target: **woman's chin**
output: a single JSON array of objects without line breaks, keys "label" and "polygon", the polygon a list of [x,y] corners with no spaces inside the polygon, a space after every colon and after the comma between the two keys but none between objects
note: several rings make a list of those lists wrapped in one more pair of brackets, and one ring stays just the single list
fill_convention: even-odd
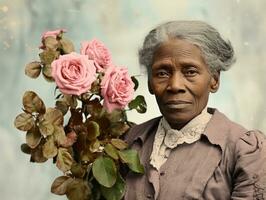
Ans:
[{"label": "woman's chin", "polygon": [[177,129],[179,129],[186,125],[188,122],[194,118],[194,115],[187,115],[183,114],[180,114],[176,115],[164,115],[165,118],[172,128]]}]

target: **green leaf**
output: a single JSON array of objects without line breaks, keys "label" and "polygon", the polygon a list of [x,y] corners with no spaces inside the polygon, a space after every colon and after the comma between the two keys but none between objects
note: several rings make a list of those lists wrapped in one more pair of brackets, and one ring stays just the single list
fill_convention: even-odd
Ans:
[{"label": "green leaf", "polygon": [[98,139],[91,141],[91,142],[89,146],[89,149],[91,153],[100,152],[101,152],[100,148],[101,146],[100,141]]},{"label": "green leaf", "polygon": [[76,97],[72,95],[68,95],[64,94],[63,100],[67,103],[67,105],[71,107],[72,108],[76,108],[78,103],[77,102],[77,98]]},{"label": "green leaf", "polygon": [[102,185],[100,189],[101,189],[102,194],[105,198],[107,200],[118,200],[122,199],[123,195],[124,197],[125,189],[125,182],[119,173],[116,181],[116,182],[113,187],[109,188],[103,186]]},{"label": "green leaf", "polygon": [[27,131],[31,129],[34,125],[34,120],[31,114],[26,113],[22,113],[18,115],[15,119],[14,124],[16,128],[22,131]]},{"label": "green leaf", "polygon": [[57,177],[52,184],[51,188],[51,192],[58,195],[62,195],[66,194],[68,185],[73,181],[73,178],[65,176],[59,176],[61,177]]},{"label": "green leaf", "polygon": [[90,114],[93,117],[98,118],[102,115],[103,111],[103,107],[99,100],[100,99],[95,98],[95,99],[89,101],[84,105],[85,109],[85,113],[86,115]]},{"label": "green leaf", "polygon": [[86,123],[88,134],[88,140],[91,141],[95,140],[100,134],[100,128],[98,123],[94,121],[89,121]]},{"label": "green leaf", "polygon": [[112,144],[108,144],[106,145],[105,146],[104,151],[112,158],[116,160],[118,160],[119,156],[118,158],[118,154],[117,151]]},{"label": "green leaf", "polygon": [[61,99],[59,100],[57,100],[56,103],[56,109],[60,110],[64,116],[68,111],[69,107],[67,103]]},{"label": "green leaf", "polygon": [[101,185],[95,180],[95,179],[91,181],[92,188],[91,186],[92,194],[92,199],[90,200],[103,200],[104,198],[103,199],[102,194],[100,188]]},{"label": "green leaf", "polygon": [[128,107],[131,109],[136,109],[137,111],[137,112],[141,113],[145,113],[147,109],[147,105],[146,104],[145,99],[142,95],[138,95],[137,97],[128,104]]},{"label": "green leaf", "polygon": [[128,147],[128,144],[124,141],[120,139],[113,138],[112,140],[111,138],[111,144],[118,149],[122,150]]},{"label": "green leaf", "polygon": [[26,154],[31,154],[31,148],[25,143],[21,145],[21,151]]},{"label": "green leaf", "polygon": [[135,86],[134,87],[135,92],[136,91],[139,85],[138,80],[133,76],[131,76],[131,80],[132,80]]},{"label": "green leaf", "polygon": [[59,43],[58,43],[57,39],[51,36],[49,36],[45,38],[43,42],[45,47],[49,49],[54,51],[59,47]]},{"label": "green leaf", "polygon": [[46,112],[43,117],[43,120],[50,124],[52,124],[58,126],[62,126],[63,124],[63,114],[58,110],[54,108],[48,108],[46,111]]},{"label": "green leaf", "polygon": [[47,161],[47,158],[44,157],[43,152],[43,146],[44,145],[40,144],[34,149],[32,149],[31,153],[31,157],[30,161],[33,162],[42,163]]},{"label": "green leaf", "polygon": [[64,96],[64,100],[65,98],[67,102],[72,109],[73,107],[73,109],[77,107],[78,103],[77,98],[75,96],[65,95]]},{"label": "green leaf", "polygon": [[87,181],[82,179],[77,179],[79,178],[75,179],[71,182],[68,185],[66,193],[68,199],[71,200],[90,200],[91,190],[89,186]]},{"label": "green leaf", "polygon": [[138,153],[137,151],[132,149],[127,149],[129,150],[118,151],[119,156],[122,161],[123,162],[128,164],[129,168],[133,171],[137,173],[144,173],[144,168],[143,166],[140,162],[139,158]]},{"label": "green leaf", "polygon": [[52,76],[52,69],[50,64],[45,64],[47,65],[44,65],[42,69],[42,73],[46,81],[50,82],[54,82],[54,80]]},{"label": "green leaf", "polygon": [[87,149],[82,150],[80,154],[80,161],[83,163],[88,163],[93,161],[94,159],[93,153],[91,152],[89,148],[85,148]]},{"label": "green leaf", "polygon": [[46,141],[43,146],[43,153],[44,157],[48,158],[46,159],[52,158],[56,156],[58,152],[58,150],[55,144],[54,137],[52,136],[48,136],[46,139]]},{"label": "green leaf", "polygon": [[54,132],[56,128],[54,127],[59,127],[63,126],[63,115],[61,111],[57,109],[53,108],[48,108],[45,114],[39,117],[39,124],[40,132],[45,136],[52,135]]},{"label": "green leaf", "polygon": [[35,112],[43,114],[45,111],[45,106],[42,100],[41,99],[35,92],[31,91],[26,91],[23,96],[23,104],[24,108],[27,112],[31,113]]},{"label": "green leaf", "polygon": [[86,173],[86,167],[85,167],[82,165],[78,163],[73,163],[71,168],[71,172],[73,176],[79,178],[83,178]]},{"label": "green leaf", "polygon": [[42,68],[41,67],[41,63],[39,62],[35,61],[33,62],[32,62],[26,65],[25,70],[25,74],[30,77],[35,79],[36,78],[39,76]]},{"label": "green leaf", "polygon": [[71,114],[70,118],[68,122],[69,127],[75,129],[74,127],[79,126],[83,126],[83,112],[82,114],[81,110],[77,109],[70,109]]},{"label": "green leaf", "polygon": [[42,136],[40,132],[38,127],[35,127],[31,129],[27,132],[26,137],[26,142],[29,147],[34,149],[35,148],[38,146],[42,138]]},{"label": "green leaf", "polygon": [[102,157],[98,157],[93,163],[92,169],[93,175],[98,182],[102,185],[109,188],[113,186],[115,184],[117,177],[117,169],[114,162],[111,158],[100,156]]},{"label": "green leaf", "polygon": [[44,136],[48,136],[53,134],[54,132],[54,125],[49,123],[50,122],[48,122],[44,120],[43,122],[42,120],[39,124],[39,129],[42,135]]},{"label": "green leaf", "polygon": [[59,57],[60,53],[61,52],[51,50],[47,49],[49,50],[45,50],[41,53],[39,55],[41,62],[45,65],[50,65],[53,61]]},{"label": "green leaf", "polygon": [[73,159],[71,155],[68,151],[67,149],[63,148],[60,147],[58,150],[57,160],[56,161],[56,165],[60,171],[65,172],[71,169],[72,163],[73,163]]},{"label": "green leaf", "polygon": [[114,122],[114,123],[116,122],[123,121],[124,117],[124,115],[123,110],[116,109],[111,112],[110,113],[108,112],[105,114],[108,119],[109,119],[111,123]]},{"label": "green leaf", "polygon": [[54,126],[54,130],[53,134],[55,142],[58,146],[65,144],[67,139],[63,126]]},{"label": "green leaf", "polygon": [[111,129],[110,131],[113,136],[120,136],[122,135],[130,128],[126,122],[114,122],[116,123],[112,123],[110,129]]},{"label": "green leaf", "polygon": [[61,42],[63,52],[66,54],[70,53],[74,51],[74,46],[72,42],[68,39],[67,38],[63,38],[59,41]]}]

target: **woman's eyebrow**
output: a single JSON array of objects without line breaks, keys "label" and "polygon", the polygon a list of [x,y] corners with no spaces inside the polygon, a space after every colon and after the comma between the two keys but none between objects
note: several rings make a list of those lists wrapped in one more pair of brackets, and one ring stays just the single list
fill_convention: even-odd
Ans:
[{"label": "woman's eyebrow", "polygon": [[153,67],[153,70],[163,70],[161,69],[169,70],[173,67],[172,66],[170,63],[157,63],[159,64],[155,64]]},{"label": "woman's eyebrow", "polygon": [[167,66],[172,65],[172,62],[167,59],[168,60],[164,59],[166,60],[156,60],[158,61],[155,60],[153,64],[154,66],[158,66],[163,65],[161,66],[165,65],[165,66],[169,65]]}]

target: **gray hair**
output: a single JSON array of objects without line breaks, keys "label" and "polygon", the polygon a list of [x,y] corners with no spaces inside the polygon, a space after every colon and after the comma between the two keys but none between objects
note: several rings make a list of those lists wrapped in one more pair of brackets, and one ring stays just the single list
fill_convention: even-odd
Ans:
[{"label": "gray hair", "polygon": [[211,73],[215,73],[228,70],[235,61],[234,52],[233,48],[230,41],[225,41],[221,36],[217,30],[208,24],[204,22],[200,21],[173,21],[162,24],[150,31],[148,35],[146,36],[144,41],[143,46],[139,51],[139,62],[147,68],[149,74],[152,64],[153,60],[153,56],[157,48],[164,42],[170,39],[182,39],[186,40],[195,45],[201,50],[203,58],[210,69]]}]

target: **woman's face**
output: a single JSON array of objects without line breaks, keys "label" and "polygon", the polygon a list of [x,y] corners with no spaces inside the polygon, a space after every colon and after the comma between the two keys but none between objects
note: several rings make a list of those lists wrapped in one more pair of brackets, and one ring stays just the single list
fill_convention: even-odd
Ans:
[{"label": "woman's face", "polygon": [[180,129],[203,110],[207,104],[210,91],[211,92],[216,92],[219,86],[219,74],[215,77],[211,74],[207,65],[202,57],[200,49],[194,45],[185,40],[177,39],[173,39],[162,44],[155,52],[149,82],[149,88],[151,93],[155,95],[161,112],[171,126],[173,128]]}]

